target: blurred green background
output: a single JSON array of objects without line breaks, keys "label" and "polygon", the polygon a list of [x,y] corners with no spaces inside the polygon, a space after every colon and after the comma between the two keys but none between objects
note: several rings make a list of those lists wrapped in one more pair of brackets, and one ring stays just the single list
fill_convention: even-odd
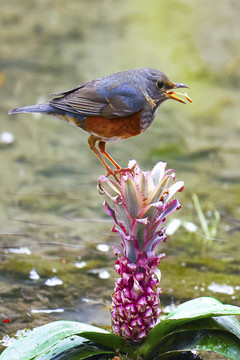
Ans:
[{"label": "blurred green background", "polygon": [[[236,0],[171,0],[167,1],[149,0],[114,1],[110,0],[20,0],[0,1],[0,109],[1,113],[0,130],[0,227],[0,335],[11,334],[18,329],[38,325],[57,318],[66,318],[104,325],[110,325],[109,303],[114,281],[112,245],[120,242],[110,231],[111,225],[102,208],[103,198],[97,193],[97,178],[105,170],[88,147],[86,134],[54,118],[36,115],[7,116],[8,111],[13,107],[45,102],[51,93],[67,90],[89,80],[122,70],[139,67],[154,67],[163,71],[174,81],[188,83],[193,104],[184,105],[170,100],[163,104],[150,128],[141,136],[107,146],[109,151],[122,166],[127,166],[128,159],[135,158],[143,169],[151,169],[158,160],[167,161],[169,168],[176,168],[177,178],[185,181],[185,192],[177,196],[184,207],[175,215],[181,222],[180,227],[160,250],[168,254],[161,264],[163,293],[161,305],[175,304],[201,295],[214,296],[223,301],[239,305],[240,277],[239,269],[240,189],[239,109],[240,93],[240,31],[239,24],[240,2]],[[48,286],[46,281],[53,278],[62,281],[60,285]],[[37,312],[46,309],[62,309],[62,313]],[[99,243],[109,245],[104,249],[98,247]],[[10,324],[3,323],[4,318],[10,318]],[[31,275],[34,268],[39,277]],[[196,192],[195,203],[191,196]]]}]

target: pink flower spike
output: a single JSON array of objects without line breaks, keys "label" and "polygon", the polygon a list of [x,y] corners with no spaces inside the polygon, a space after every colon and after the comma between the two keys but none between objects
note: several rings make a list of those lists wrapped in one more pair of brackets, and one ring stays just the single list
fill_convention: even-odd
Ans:
[{"label": "pink flower spike", "polygon": [[131,322],[130,326],[133,327],[142,327],[144,324],[143,320],[139,317],[135,319],[131,321]]},{"label": "pink flower spike", "polygon": [[129,328],[126,324],[123,324],[120,329],[121,333],[124,338],[127,338],[131,336],[131,332]]},{"label": "pink flower spike", "polygon": [[162,225],[170,215],[181,207],[177,199],[170,200],[177,192],[181,192],[185,186],[183,181],[175,182],[175,171],[167,168],[167,164],[163,162],[157,163],[152,171],[142,171],[134,159],[128,164],[132,171],[121,173],[120,178],[120,184],[113,178],[100,176],[99,181],[100,190],[111,200],[113,206],[110,207],[105,201],[104,206],[107,213],[114,221],[113,231],[119,235],[122,252],[114,246],[114,252],[116,257],[115,270],[119,277],[115,282],[115,288],[112,297],[111,311],[113,332],[132,342],[140,342],[157,322],[160,311],[159,307],[161,290],[160,286],[161,273],[158,267],[165,254],[156,255],[154,252],[157,245],[166,240],[165,229]]}]

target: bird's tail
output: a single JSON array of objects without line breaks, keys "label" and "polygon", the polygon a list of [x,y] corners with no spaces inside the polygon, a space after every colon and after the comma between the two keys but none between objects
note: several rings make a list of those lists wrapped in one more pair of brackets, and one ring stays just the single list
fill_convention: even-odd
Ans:
[{"label": "bird's tail", "polygon": [[33,105],[22,107],[15,108],[11,110],[10,110],[8,114],[26,113],[48,113],[46,114],[52,113],[54,109],[53,108],[50,104],[46,103],[46,104]]}]

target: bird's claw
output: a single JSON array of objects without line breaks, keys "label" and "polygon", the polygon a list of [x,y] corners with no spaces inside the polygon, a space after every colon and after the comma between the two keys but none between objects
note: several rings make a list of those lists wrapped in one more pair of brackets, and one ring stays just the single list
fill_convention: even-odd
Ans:
[{"label": "bird's claw", "polygon": [[[134,175],[134,169],[136,165],[135,163],[134,166],[131,168],[124,168],[114,169],[114,170],[109,168],[106,177],[109,177],[111,174],[120,184],[121,176],[122,176],[127,173],[130,173],[133,177]],[[116,176],[119,175],[119,178]]]}]

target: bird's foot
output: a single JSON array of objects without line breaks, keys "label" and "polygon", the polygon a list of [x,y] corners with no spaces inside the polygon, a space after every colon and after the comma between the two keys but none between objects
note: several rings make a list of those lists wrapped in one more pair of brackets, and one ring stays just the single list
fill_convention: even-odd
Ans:
[{"label": "bird's foot", "polygon": [[[126,173],[130,173],[133,177],[134,175],[134,169],[136,165],[135,163],[134,166],[130,168],[128,167],[129,168],[124,168],[114,169],[114,170],[110,168],[109,167],[108,172],[106,176],[109,177],[111,174],[120,184],[121,176],[122,176],[126,174]],[[119,174],[119,178],[118,176]]]}]

